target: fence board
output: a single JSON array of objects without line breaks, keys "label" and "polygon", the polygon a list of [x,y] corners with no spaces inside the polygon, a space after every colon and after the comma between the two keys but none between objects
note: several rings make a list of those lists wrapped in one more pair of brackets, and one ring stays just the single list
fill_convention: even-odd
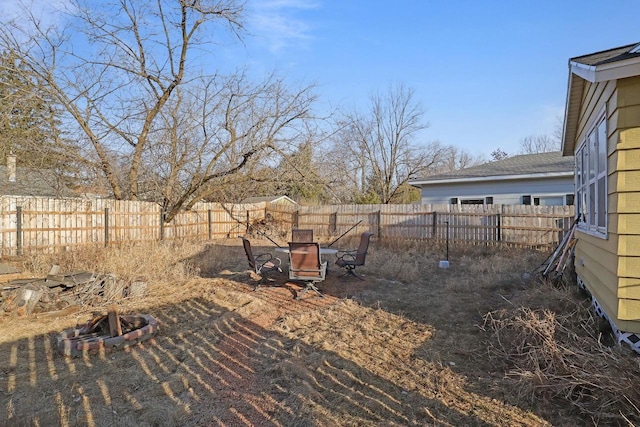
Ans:
[{"label": "fence board", "polygon": [[[573,206],[447,205],[350,205],[294,206],[272,205],[263,203],[241,204],[197,203],[191,209],[180,212],[169,224],[161,225],[161,211],[159,205],[148,202],[120,201],[114,200],[56,199],[0,196],[0,256],[16,255],[20,245],[24,252],[55,252],[86,244],[113,244],[159,240],[163,227],[165,240],[185,239],[196,240],[231,238],[246,234],[261,235],[284,242],[290,238],[290,230],[294,227],[313,229],[317,240],[329,242],[346,233],[354,236],[366,231],[387,239],[448,239],[453,243],[495,245],[500,244],[541,247],[555,245],[569,229],[574,215]],[[22,211],[21,245],[18,244],[18,206]]]},{"label": "fence board", "polygon": [[276,221],[290,227],[313,228],[315,236],[320,240],[330,240],[346,232],[355,224],[361,221],[349,234],[356,235],[364,231],[375,232],[379,237],[403,239],[449,239],[455,242],[477,244],[504,244],[516,246],[528,246],[543,247],[557,244],[564,232],[568,230],[574,214],[573,206],[524,206],[480,205],[430,205],[355,205],[296,207],[287,208],[267,206],[267,212]]}]

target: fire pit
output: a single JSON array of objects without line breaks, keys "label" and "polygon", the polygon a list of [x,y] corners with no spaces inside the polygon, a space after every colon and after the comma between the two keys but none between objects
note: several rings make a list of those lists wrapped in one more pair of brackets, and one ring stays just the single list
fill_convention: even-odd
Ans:
[{"label": "fire pit", "polygon": [[103,349],[107,351],[116,350],[140,343],[153,337],[158,330],[158,323],[152,316],[143,314],[131,315],[118,315],[116,308],[110,307],[107,315],[99,316],[78,327],[65,330],[58,335],[58,350],[65,356],[80,357],[85,354],[98,352]]}]

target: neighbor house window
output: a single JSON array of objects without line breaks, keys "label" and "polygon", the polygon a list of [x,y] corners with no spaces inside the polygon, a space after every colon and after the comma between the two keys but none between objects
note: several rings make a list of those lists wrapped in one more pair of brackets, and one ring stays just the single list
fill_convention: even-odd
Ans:
[{"label": "neighbor house window", "polygon": [[549,206],[561,206],[565,204],[565,197],[562,195],[547,195],[534,198],[534,205]]},{"label": "neighbor house window", "polygon": [[455,205],[476,205],[493,204],[493,198],[492,196],[486,197],[482,199],[462,198],[450,198],[450,204]]},{"label": "neighbor house window", "polygon": [[606,122],[603,114],[589,133],[575,154],[576,172],[576,211],[578,216],[580,228],[600,234],[606,234],[607,230],[607,151]]}]

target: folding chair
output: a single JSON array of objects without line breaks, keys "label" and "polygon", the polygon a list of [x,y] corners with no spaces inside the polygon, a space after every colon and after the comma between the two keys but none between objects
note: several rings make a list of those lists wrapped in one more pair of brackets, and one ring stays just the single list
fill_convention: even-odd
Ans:
[{"label": "folding chair", "polygon": [[291,241],[294,242],[313,242],[313,229],[292,229],[291,232],[292,236],[291,237]]},{"label": "folding chair", "polygon": [[272,256],[270,253],[263,253],[255,255],[253,254],[250,241],[244,237],[241,237],[249,265],[254,272],[260,276],[260,282],[254,287],[254,291],[258,290],[261,284],[269,280],[267,276],[268,274],[276,271],[281,273],[282,269],[280,268],[281,260]]},{"label": "folding chair", "polygon": [[365,280],[355,272],[356,267],[360,266],[364,266],[371,236],[373,236],[373,233],[366,232],[361,234],[360,242],[357,250],[340,250],[337,254],[338,259],[336,260],[335,264],[342,268],[345,268],[346,272],[343,276],[351,275],[360,279],[361,280]]},{"label": "folding chair", "polygon": [[304,282],[306,286],[301,293],[296,296],[296,299],[300,299],[308,290],[312,290],[321,297],[325,297],[314,284],[316,283],[325,280],[327,266],[327,262],[321,262],[319,244],[311,242],[289,242],[289,249],[290,262],[289,273],[289,279]]}]

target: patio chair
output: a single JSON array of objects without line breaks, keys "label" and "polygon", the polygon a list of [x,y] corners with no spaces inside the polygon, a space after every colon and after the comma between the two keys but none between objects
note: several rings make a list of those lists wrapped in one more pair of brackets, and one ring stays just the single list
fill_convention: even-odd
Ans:
[{"label": "patio chair", "polygon": [[294,242],[313,242],[313,229],[292,229],[291,232],[291,241]]},{"label": "patio chair", "polygon": [[263,253],[255,255],[253,254],[250,241],[244,237],[241,237],[249,265],[256,274],[260,276],[260,280],[253,290],[257,291],[262,284],[273,279],[268,278],[269,273],[277,272],[282,273],[281,264],[281,259],[274,257],[269,253]]},{"label": "patio chair", "polygon": [[369,232],[365,232],[361,234],[360,242],[358,248],[353,250],[339,250],[336,255],[338,258],[335,263],[338,266],[345,269],[346,271],[342,277],[349,275],[356,277],[361,280],[365,279],[355,272],[356,267],[360,266],[364,266],[371,236],[374,234]]},{"label": "patio chair", "polygon": [[324,296],[315,285],[315,283],[325,280],[327,266],[327,262],[321,262],[319,244],[311,242],[289,242],[289,249],[290,262],[289,273],[289,280],[300,281],[305,282],[305,287],[300,294],[296,295],[296,299],[300,299],[307,291],[312,290],[320,297]]}]

